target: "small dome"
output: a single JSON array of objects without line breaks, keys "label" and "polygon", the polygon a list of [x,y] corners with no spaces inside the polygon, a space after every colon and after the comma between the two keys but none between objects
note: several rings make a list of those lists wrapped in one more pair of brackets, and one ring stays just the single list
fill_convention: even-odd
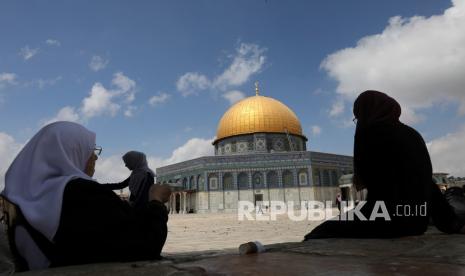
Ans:
[{"label": "small dome", "polygon": [[257,133],[287,133],[301,136],[306,139],[302,132],[302,128],[299,120],[293,111],[284,104],[279,101],[272,98],[259,95],[246,98],[236,103],[226,111],[219,123],[215,143],[225,138],[238,135]]}]

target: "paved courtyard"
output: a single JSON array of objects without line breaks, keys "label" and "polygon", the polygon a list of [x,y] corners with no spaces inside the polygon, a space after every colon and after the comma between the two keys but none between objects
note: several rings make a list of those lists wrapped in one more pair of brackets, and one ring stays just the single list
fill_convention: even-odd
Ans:
[{"label": "paved courtyard", "polygon": [[247,220],[239,221],[237,213],[214,213],[212,214],[178,214],[170,215],[168,224],[169,230],[168,237],[163,252],[168,253],[198,251],[238,248],[240,244],[250,241],[259,241],[265,244],[288,242],[299,242],[303,240],[304,235],[318,225],[322,221],[311,221],[307,220],[299,221],[291,221],[287,215],[278,215],[277,221],[251,221]]}]

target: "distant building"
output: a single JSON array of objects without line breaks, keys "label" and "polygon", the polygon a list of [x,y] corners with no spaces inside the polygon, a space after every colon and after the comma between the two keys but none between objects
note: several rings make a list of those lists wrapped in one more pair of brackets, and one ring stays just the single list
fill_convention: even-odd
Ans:
[{"label": "distant building", "polygon": [[465,178],[461,177],[457,177],[449,176],[448,178],[448,173],[438,172],[437,173],[433,173],[433,181],[439,186],[442,191],[444,191],[448,188],[453,187],[463,187],[465,184]]},{"label": "distant building", "polygon": [[454,179],[454,184],[455,186],[464,187],[465,185],[465,177],[459,177]]},{"label": "distant building", "polygon": [[218,125],[216,139],[213,143],[215,150],[215,156],[202,157],[156,169],[157,182],[170,184],[174,189],[169,205],[171,213],[206,212],[231,212],[237,210],[239,201],[245,200],[259,204],[267,205],[271,200],[290,201],[299,206],[302,201],[315,200],[334,200],[339,192],[338,180],[341,175],[353,173],[353,158],[348,156],[326,153],[307,151],[307,139],[303,134],[300,122],[294,112],[278,100],[260,95],[256,86],[256,95],[239,101],[226,111]]},{"label": "distant building", "polygon": [[366,200],[367,194],[367,189],[357,190],[353,182],[353,174],[347,174],[342,176],[339,179],[339,186],[341,193],[341,199],[342,201],[346,201],[349,207],[353,206],[359,201],[361,201]]},{"label": "distant building", "polygon": [[445,191],[450,185],[451,184],[448,178],[447,177],[448,173],[436,172],[437,173],[433,173],[433,182],[438,185],[441,191]]}]

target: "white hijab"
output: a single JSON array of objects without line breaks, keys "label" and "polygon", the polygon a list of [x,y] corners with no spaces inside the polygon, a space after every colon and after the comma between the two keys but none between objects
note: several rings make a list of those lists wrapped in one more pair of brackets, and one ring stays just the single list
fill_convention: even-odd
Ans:
[{"label": "white hijab", "polygon": [[41,233],[52,242],[58,228],[60,221],[64,189],[69,181],[80,178],[89,180],[93,179],[84,173],[87,162],[95,147],[96,135],[79,124],[70,122],[55,122],[44,127],[27,143],[12,163],[5,175],[5,187],[2,193],[20,208],[24,216],[30,225]]}]

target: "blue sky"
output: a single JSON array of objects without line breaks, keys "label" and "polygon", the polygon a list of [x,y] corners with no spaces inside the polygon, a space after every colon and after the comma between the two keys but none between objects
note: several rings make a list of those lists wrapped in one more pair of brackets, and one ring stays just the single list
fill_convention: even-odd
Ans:
[{"label": "blue sky", "polygon": [[[311,149],[333,153],[352,154],[354,128],[351,124],[351,104],[357,93],[369,88],[383,90],[399,99],[409,113],[404,119],[420,131],[429,144],[437,169],[465,173],[460,157],[455,151],[462,136],[465,108],[465,95],[459,88],[464,82],[455,74],[464,67],[463,35],[456,24],[465,23],[463,1],[414,0],[392,1],[269,1],[98,1],[2,1],[0,9],[0,131],[4,136],[3,151],[11,155],[47,121],[64,118],[79,121],[97,133],[98,144],[104,147],[102,161],[111,159],[130,149],[142,150],[151,156],[153,167],[169,159],[177,161],[209,151],[205,149],[192,154],[187,144],[205,148],[215,134],[218,121],[234,99],[254,94],[254,81],[259,80],[262,95],[274,97],[292,108],[300,119]],[[447,47],[439,45],[419,49],[414,45],[433,45],[422,39],[442,40]],[[417,72],[420,68],[437,66],[438,71]],[[444,75],[441,66],[454,69],[453,73]],[[443,38],[434,39],[437,30],[444,30]],[[413,91],[418,83],[427,83],[427,87]],[[452,155],[443,155],[444,146]],[[442,88],[429,91],[435,85]],[[98,104],[104,97],[103,106]]]}]

